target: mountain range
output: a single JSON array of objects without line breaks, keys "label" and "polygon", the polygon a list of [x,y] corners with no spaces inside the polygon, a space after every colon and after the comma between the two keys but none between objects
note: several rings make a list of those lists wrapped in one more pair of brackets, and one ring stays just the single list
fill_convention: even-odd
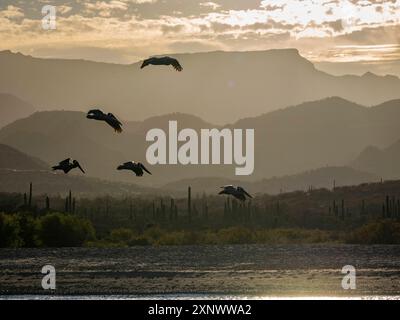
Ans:
[{"label": "mountain range", "polygon": [[107,181],[72,173],[68,175],[62,173],[51,171],[50,166],[41,160],[28,155],[16,149],[6,145],[0,144],[0,192],[26,192],[29,187],[29,183],[33,183],[36,194],[50,194],[48,195],[66,194],[69,190],[73,190],[77,194],[90,196],[109,195],[119,195],[146,194],[155,193],[155,190],[133,184]]},{"label": "mountain range", "polygon": [[26,117],[35,112],[35,110],[33,106],[26,102],[13,95],[5,93],[0,93],[0,128],[20,118]]},{"label": "mountain range", "polygon": [[187,186],[191,186],[194,194],[206,193],[211,194],[217,194],[220,186],[228,184],[241,185],[253,193],[265,193],[274,194],[296,190],[306,190],[310,188],[331,188],[335,185],[340,186],[355,185],[379,180],[377,176],[346,167],[331,167],[321,168],[296,175],[261,180],[253,182],[246,182],[218,177],[210,177],[186,179],[175,181],[158,188],[149,188],[138,184],[107,181],[82,175],[78,171],[67,174],[51,171],[50,166],[39,159],[30,156],[6,145],[0,144],[0,192],[26,192],[29,185],[32,181],[36,194],[61,195],[73,190],[74,194],[92,197],[103,195],[127,196],[132,195],[161,195],[186,196]]},{"label": "mountain range", "polygon": [[374,146],[370,146],[364,149],[358,157],[351,163],[352,167],[356,168],[360,170],[364,170],[375,174],[388,179],[399,178],[400,176],[400,139],[388,147],[382,149]]},{"label": "mountain range", "polygon": [[184,72],[175,72],[172,68],[150,66],[141,70],[139,62],[129,65],[108,64],[81,60],[42,59],[6,51],[0,52],[0,90],[17,96],[33,104],[40,110],[64,109],[68,110],[85,111],[94,107],[102,107],[128,120],[141,120],[154,116],[176,112],[191,114],[220,125],[234,122],[244,117],[254,116],[288,106],[325,98],[331,96],[339,96],[350,101],[367,106],[376,105],[386,101],[400,98],[400,79],[394,76],[380,76],[370,73],[361,75],[334,76],[318,70],[311,62],[301,56],[296,49],[281,49],[276,50],[245,52],[213,52],[173,55],[183,64]]},{"label": "mountain range", "polygon": [[303,172],[299,174],[277,177],[250,182],[244,182],[240,180],[212,177],[185,179],[169,183],[163,186],[164,190],[181,195],[185,195],[187,191],[187,186],[191,186],[195,193],[199,194],[203,193],[212,194],[216,194],[220,191],[220,187],[228,184],[239,185],[243,187],[250,192],[255,193],[260,193],[275,194],[296,191],[300,190],[305,191],[311,189],[324,188],[331,189],[335,186],[341,186],[358,185],[364,183],[375,182],[381,180],[375,175],[367,172],[363,172],[349,167],[325,167]]},{"label": "mountain range", "polygon": [[[365,107],[337,97],[332,97],[274,111],[255,117],[242,119],[231,125],[226,125],[227,128],[255,128],[255,170],[253,176],[239,178],[243,181],[255,181],[279,176],[292,175],[319,168],[349,166],[370,145],[385,149],[399,140],[400,114],[400,100],[393,100],[374,107]],[[123,126],[124,132],[119,135],[104,123],[86,119],[85,114],[77,111],[46,111],[36,113],[6,126],[0,130],[0,142],[16,148],[28,154],[41,159],[52,165],[68,157],[78,159],[89,176],[110,180],[139,183],[147,186],[158,187],[177,180],[201,177],[222,177],[226,179],[238,180],[232,165],[156,165],[148,168],[154,175],[138,178],[129,172],[115,170],[119,164],[131,160],[145,162],[146,149],[151,144],[145,140],[146,131],[153,128],[167,129],[169,120],[177,120],[179,128],[221,128],[192,115],[177,113],[149,118],[143,121],[125,122]],[[354,165],[356,169],[369,172],[368,168]],[[372,173],[380,175],[375,169]]]}]

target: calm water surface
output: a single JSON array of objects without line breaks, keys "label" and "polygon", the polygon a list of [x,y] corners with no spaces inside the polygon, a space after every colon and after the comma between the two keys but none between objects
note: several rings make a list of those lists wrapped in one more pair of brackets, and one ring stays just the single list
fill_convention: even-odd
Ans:
[{"label": "calm water surface", "polygon": [[[25,249],[0,249],[0,298],[36,298],[101,299],[160,299],[202,299],[235,298],[262,299],[293,297],[381,298],[386,297],[397,299],[400,294],[400,245],[377,245],[371,246],[351,245],[228,245],[226,246],[182,246],[115,248],[106,249],[95,248]],[[57,289],[50,294],[41,288],[41,267],[47,264],[53,265],[56,269]],[[341,284],[343,276],[341,270],[344,265],[353,265],[356,269],[356,290],[343,290]]]}]

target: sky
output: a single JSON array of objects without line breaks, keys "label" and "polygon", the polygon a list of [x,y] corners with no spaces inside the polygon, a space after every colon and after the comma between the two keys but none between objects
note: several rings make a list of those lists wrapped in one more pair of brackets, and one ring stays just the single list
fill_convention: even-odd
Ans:
[{"label": "sky", "polygon": [[[38,57],[83,59],[116,63],[132,63],[151,55],[221,50],[234,51],[266,50],[276,48],[297,48],[303,56],[322,67],[331,68],[331,71],[361,73],[367,70],[382,74],[390,73],[400,75],[400,0],[289,0],[216,0],[212,1],[176,0],[113,0],[109,1],[93,0],[25,0],[1,0],[0,5],[0,50],[8,50]],[[43,29],[42,7],[50,4],[56,8],[56,29]]]}]

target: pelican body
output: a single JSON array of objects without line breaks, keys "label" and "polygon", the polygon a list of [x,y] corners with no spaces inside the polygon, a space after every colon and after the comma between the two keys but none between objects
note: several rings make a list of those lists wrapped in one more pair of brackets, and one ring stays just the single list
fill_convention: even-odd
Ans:
[{"label": "pelican body", "polygon": [[87,118],[105,122],[113,128],[116,132],[121,133],[122,131],[122,123],[111,113],[106,114],[100,110],[98,109],[92,109],[94,110],[90,110],[87,114]]},{"label": "pelican body", "polygon": [[136,175],[137,176],[143,176],[144,172],[144,171],[151,175],[151,172],[145,168],[145,167],[142,163],[138,162],[130,161],[131,162],[127,162],[117,167],[117,170],[129,170],[133,171]]},{"label": "pelican body", "polygon": [[245,201],[246,200],[246,196],[250,198],[252,198],[252,196],[244,190],[245,189],[239,186],[235,187],[232,185],[229,185],[221,187],[223,190],[219,192],[220,196],[222,194],[230,195],[236,198],[241,201]]},{"label": "pelican body", "polygon": [[141,66],[141,69],[149,65],[164,65],[168,66],[171,65],[173,66],[175,70],[179,71],[179,72],[183,70],[182,66],[180,64],[177,59],[166,56],[164,57],[152,57],[145,60],[143,62]]},{"label": "pelican body", "polygon": [[62,161],[57,165],[52,167],[53,170],[60,170],[64,172],[65,174],[69,173],[72,169],[78,168],[83,172],[81,173],[85,173],[85,172],[82,168],[77,160],[73,160],[72,163],[70,158],[69,158]]}]

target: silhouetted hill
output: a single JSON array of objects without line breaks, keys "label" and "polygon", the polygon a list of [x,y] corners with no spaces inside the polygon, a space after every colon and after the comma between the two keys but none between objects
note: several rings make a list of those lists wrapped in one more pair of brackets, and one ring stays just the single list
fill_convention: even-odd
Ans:
[{"label": "silhouetted hill", "polygon": [[131,160],[146,162],[146,149],[151,144],[144,140],[148,129],[155,128],[167,129],[168,120],[178,120],[179,129],[188,128],[211,128],[215,126],[197,117],[178,113],[149,118],[144,121],[129,122],[124,124],[124,132],[119,135],[104,123],[88,120],[82,112],[61,111],[39,112],[25,119],[19,120],[0,130],[0,141],[52,164],[68,157],[77,158],[87,171],[88,175],[105,179],[119,180],[155,186],[159,186],[172,181],[201,177],[223,177],[227,179],[253,181],[276,176],[291,175],[321,167],[346,166],[354,159],[369,145],[385,147],[399,139],[398,130],[400,126],[400,100],[394,100],[378,106],[367,108],[337,97],[333,97],[271,112],[257,117],[243,119],[231,126],[235,128],[255,128],[255,170],[253,175],[249,177],[234,176],[234,165],[165,165],[151,166],[152,176],[138,178],[128,172],[114,170],[120,163]]},{"label": "silhouetted hill", "polygon": [[139,194],[154,193],[154,190],[133,184],[113,182],[88,177],[81,175],[77,175],[73,172],[67,175],[63,173],[52,171],[49,165],[41,160],[30,156],[4,144],[0,144],[0,192],[25,192],[31,181],[34,185],[36,194],[54,194],[65,193],[72,189],[76,194],[94,196],[103,194],[118,195]]},{"label": "silhouetted hill", "polygon": [[257,157],[255,175],[268,177],[274,175],[294,174],[303,171],[325,166],[339,166],[346,165],[360,153],[368,145],[386,146],[397,140],[399,136],[400,120],[400,100],[394,100],[375,107],[367,108],[337,97],[333,97],[318,101],[310,102],[268,113],[258,117],[243,119],[234,124],[234,128],[254,128],[256,133],[255,150]]},{"label": "silhouetted hill", "polygon": [[338,96],[368,106],[378,104],[388,100],[400,98],[400,80],[396,77],[382,77],[370,74],[362,76],[333,76],[315,69],[312,63],[300,56],[296,49],[284,49],[252,52],[215,52],[172,55],[179,59],[184,68],[183,72],[176,72],[169,67],[148,67],[140,70],[140,62],[129,65],[108,64],[79,60],[40,59],[4,51],[0,53],[0,90],[12,93],[44,109],[63,109],[85,110],[97,105],[114,112],[127,119],[141,120],[151,116],[174,112],[194,114],[214,123],[220,124],[284,107],[331,96]]},{"label": "silhouetted hill", "polygon": [[34,158],[11,147],[0,143],[0,169],[7,169],[30,170],[48,170],[49,166],[44,162],[40,159]]},{"label": "silhouetted hill", "polygon": [[300,190],[306,191],[310,188],[316,189],[323,188],[332,189],[335,183],[336,187],[343,186],[356,185],[369,182],[376,182],[380,180],[376,175],[360,171],[347,167],[326,167],[305,172],[298,174],[259,180],[254,182],[244,182],[239,180],[227,179],[220,177],[210,177],[187,179],[175,181],[164,185],[163,189],[178,193],[182,196],[187,190],[187,186],[191,186],[194,193],[199,193],[216,194],[220,191],[219,187],[227,184],[240,185],[248,191],[252,193],[262,193],[275,194]]},{"label": "silhouetted hill", "polygon": [[[85,114],[81,112],[67,111],[48,111],[44,112],[38,112],[27,118],[18,120],[2,129],[0,135],[0,141],[24,151],[29,154],[43,159],[52,166],[68,157],[78,160],[89,176],[108,177],[116,172],[116,168],[120,161],[123,161],[125,158],[118,149],[113,147],[116,141],[119,141],[112,128],[103,123],[86,119]],[[106,172],[110,175],[103,175],[102,172]]]},{"label": "silhouetted hill", "polygon": [[368,171],[381,176],[384,178],[393,179],[400,177],[400,139],[398,141],[386,148],[382,149],[376,147],[370,146],[364,149],[360,154],[351,164],[355,168]]},{"label": "silhouetted hill", "polygon": [[70,189],[77,195],[95,197],[103,195],[113,195],[118,197],[137,194],[156,194],[153,189],[132,184],[117,182],[112,182],[95,178],[70,174],[67,175],[44,170],[40,171],[36,170],[20,170],[0,169],[0,192],[18,192],[20,193],[29,191],[29,183],[32,182],[34,186],[34,192],[36,195],[41,194],[55,195],[60,194],[67,194]]},{"label": "silhouetted hill", "polygon": [[186,171],[181,167],[171,171],[169,167],[158,166],[151,168],[153,175],[141,178],[137,178],[134,174],[126,171],[116,171],[117,166],[124,162],[132,160],[146,162],[145,155],[148,144],[144,138],[149,128],[163,128],[167,131],[168,119],[178,120],[183,125],[190,128],[213,127],[197,117],[181,114],[173,114],[150,118],[142,122],[128,122],[123,127],[125,131],[121,134],[115,134],[112,128],[104,123],[86,119],[85,113],[72,111],[47,111],[45,112],[37,112],[28,118],[19,120],[0,130],[0,141],[13,146],[27,153],[44,159],[50,164],[56,163],[68,157],[78,159],[88,175],[107,179],[152,184],[156,184],[174,177],[176,179],[177,169],[181,178],[201,175],[207,168],[206,166],[192,167]]},{"label": "silhouetted hill", "polygon": [[8,124],[20,118],[26,117],[34,112],[34,107],[26,102],[10,94],[0,93],[0,128],[7,124]]}]

